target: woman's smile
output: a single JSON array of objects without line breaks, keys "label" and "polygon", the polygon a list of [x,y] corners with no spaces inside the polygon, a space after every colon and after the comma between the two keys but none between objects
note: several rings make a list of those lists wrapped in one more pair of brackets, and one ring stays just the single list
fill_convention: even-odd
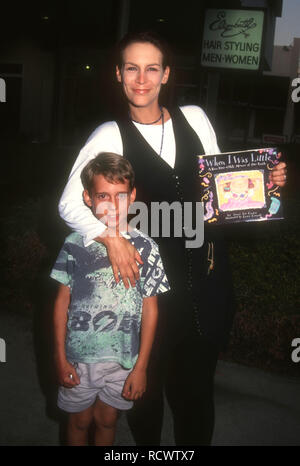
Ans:
[{"label": "woman's smile", "polygon": [[133,87],[133,92],[137,93],[138,94],[142,94],[140,95],[146,94],[150,92],[150,89],[134,89]]}]

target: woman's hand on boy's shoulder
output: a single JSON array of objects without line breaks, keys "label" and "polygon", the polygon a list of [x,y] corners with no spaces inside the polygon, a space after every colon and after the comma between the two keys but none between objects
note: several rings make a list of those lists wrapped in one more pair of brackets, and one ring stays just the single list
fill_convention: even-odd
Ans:
[{"label": "woman's hand on boy's shoulder", "polygon": [[55,358],[55,361],[57,377],[59,385],[63,386],[66,388],[72,388],[80,383],[80,379],[78,375],[74,366],[70,362],[65,359],[66,360],[60,360],[59,358]]},{"label": "woman's hand on boy's shoulder", "polygon": [[140,277],[137,263],[143,265],[142,258],[134,246],[126,239],[120,236],[111,236],[107,235],[106,237],[101,237],[95,238],[106,246],[108,255],[113,271],[116,282],[120,282],[119,273],[127,290],[130,287],[129,282],[133,288],[136,282]]}]

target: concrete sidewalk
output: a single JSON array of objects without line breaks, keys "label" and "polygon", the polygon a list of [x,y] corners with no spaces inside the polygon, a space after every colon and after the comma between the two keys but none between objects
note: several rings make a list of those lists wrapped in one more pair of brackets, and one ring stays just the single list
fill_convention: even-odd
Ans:
[{"label": "concrete sidewalk", "polygon": [[[216,425],[212,445],[300,445],[300,379],[288,378],[270,374],[263,371],[219,360],[216,377]],[[60,413],[53,408],[55,394],[53,390],[47,391],[37,374],[42,372],[38,367],[30,322],[20,316],[1,314],[0,319],[0,337],[6,341],[7,358],[5,363],[0,363],[0,445],[59,445],[59,425],[56,414]],[[134,443],[128,428],[125,415],[122,415],[119,423],[116,441],[116,445],[130,446]],[[173,446],[172,423],[170,412],[166,405],[162,441],[162,445]]]}]

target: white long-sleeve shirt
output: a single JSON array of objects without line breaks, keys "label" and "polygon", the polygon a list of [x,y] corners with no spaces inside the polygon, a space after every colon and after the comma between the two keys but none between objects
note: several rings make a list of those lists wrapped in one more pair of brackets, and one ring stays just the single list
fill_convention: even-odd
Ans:
[{"label": "white long-sleeve shirt", "polygon": [[[82,235],[84,239],[84,245],[88,246],[94,238],[102,234],[106,227],[103,223],[96,218],[88,207],[84,204],[82,196],[83,188],[80,176],[82,170],[89,161],[101,152],[112,152],[123,156],[123,146],[120,132],[116,121],[109,121],[97,127],[88,139],[85,145],[80,152],[71,171],[67,184],[64,190],[59,203],[59,210],[60,216],[64,219],[68,226]],[[205,113],[199,106],[185,106],[180,108],[190,125],[194,130],[200,139],[204,148],[205,154],[216,154],[220,152],[218,147],[215,133]],[[175,156],[176,152],[174,132],[171,118],[164,124],[164,137],[161,157],[173,168],[175,164]],[[134,123],[143,136],[157,154],[159,154],[162,134],[162,125],[145,125]]]}]

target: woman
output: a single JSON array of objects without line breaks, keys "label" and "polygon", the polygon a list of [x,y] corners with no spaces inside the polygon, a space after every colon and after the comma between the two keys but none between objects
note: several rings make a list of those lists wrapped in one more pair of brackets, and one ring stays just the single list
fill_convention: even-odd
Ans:
[{"label": "woman", "polygon": [[[122,88],[128,104],[128,113],[116,121],[104,123],[94,131],[79,154],[60,202],[60,214],[69,225],[84,236],[86,246],[93,239],[106,245],[117,282],[119,271],[126,287],[133,285],[138,277],[138,264],[142,260],[126,239],[104,237],[104,228],[92,215],[82,202],[82,186],[80,180],[80,172],[87,162],[101,151],[121,153],[132,163],[136,175],[137,199],[148,203],[156,201],[179,202],[198,201],[201,195],[197,175],[197,154],[219,154],[215,133],[205,113],[197,106],[174,108],[160,107],[159,100],[161,87],[167,83],[170,72],[167,49],[161,39],[151,32],[126,35],[119,45],[119,59],[116,68],[116,77]],[[137,444],[144,445],[156,445],[160,443],[163,408],[163,386],[173,414],[175,441],[177,445],[210,445],[214,423],[213,380],[219,351],[227,344],[233,316],[233,307],[232,287],[225,245],[219,229],[205,227],[205,244],[200,248],[186,249],[185,237],[179,238],[172,234],[170,238],[154,238],[158,242],[172,292],[160,300],[160,319],[157,337],[148,374],[148,390],[130,413],[129,422]],[[282,186],[285,181],[285,165],[281,163],[273,174],[273,181]]]}]

